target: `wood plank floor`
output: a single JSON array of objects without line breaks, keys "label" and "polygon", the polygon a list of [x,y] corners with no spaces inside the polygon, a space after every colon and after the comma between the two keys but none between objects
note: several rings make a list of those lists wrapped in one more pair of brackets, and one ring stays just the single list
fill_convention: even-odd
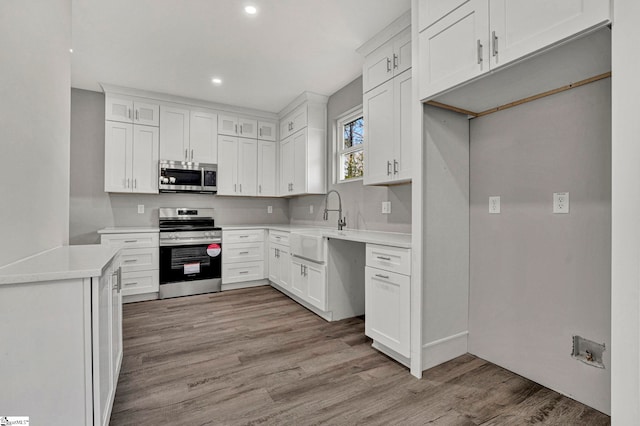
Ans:
[{"label": "wood plank floor", "polygon": [[562,425],[610,425],[608,416],[474,356],[466,355],[427,371],[422,381],[412,377],[407,369],[371,348],[371,340],[364,336],[364,321],[358,317],[329,324],[269,286],[228,292],[124,305],[124,358],[110,425],[309,425],[320,424],[343,425],[512,425],[535,424]]}]

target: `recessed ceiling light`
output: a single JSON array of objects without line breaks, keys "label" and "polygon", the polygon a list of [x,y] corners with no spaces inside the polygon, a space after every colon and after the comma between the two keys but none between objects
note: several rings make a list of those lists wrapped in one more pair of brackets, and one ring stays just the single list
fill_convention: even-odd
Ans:
[{"label": "recessed ceiling light", "polygon": [[220,85],[222,84],[222,80],[219,78],[213,78],[212,81],[213,84],[216,85]]},{"label": "recessed ceiling light", "polygon": [[253,6],[249,5],[244,8],[245,12],[250,15],[253,15],[257,13],[257,10],[255,6]]},{"label": "recessed ceiling light", "polygon": [[70,53],[73,53],[73,49],[71,47],[69,50]]}]

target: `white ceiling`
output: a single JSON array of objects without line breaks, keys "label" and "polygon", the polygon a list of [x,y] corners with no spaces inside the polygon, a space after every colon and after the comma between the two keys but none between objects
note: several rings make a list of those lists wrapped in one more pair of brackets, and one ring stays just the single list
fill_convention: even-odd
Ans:
[{"label": "white ceiling", "polygon": [[[72,0],[72,87],[100,91],[99,82],[159,92],[273,112],[278,112],[303,91],[330,95],[360,75],[363,57],[354,50],[410,8],[410,0],[85,0]],[[250,3],[258,7],[258,13],[252,17],[244,13],[243,6]],[[212,77],[219,77],[224,81],[220,87],[211,83]]]}]

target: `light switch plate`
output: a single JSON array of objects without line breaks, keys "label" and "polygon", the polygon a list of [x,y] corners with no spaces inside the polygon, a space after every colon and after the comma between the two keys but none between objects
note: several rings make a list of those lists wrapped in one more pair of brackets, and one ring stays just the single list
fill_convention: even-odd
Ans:
[{"label": "light switch plate", "polygon": [[391,212],[391,202],[389,201],[384,201],[386,202],[382,202],[382,214],[390,214]]},{"label": "light switch plate", "polygon": [[313,214],[314,210],[314,206],[312,204],[310,205],[309,206],[309,213],[312,214]]},{"label": "light switch plate", "polygon": [[490,196],[489,199],[489,213],[492,214],[501,214],[500,196]]},{"label": "light switch plate", "polygon": [[559,192],[557,193],[553,193],[553,214],[569,214],[569,192]]},{"label": "light switch plate", "polygon": [[137,209],[138,214],[144,214],[145,210],[145,206],[143,205],[139,205],[138,204]]}]

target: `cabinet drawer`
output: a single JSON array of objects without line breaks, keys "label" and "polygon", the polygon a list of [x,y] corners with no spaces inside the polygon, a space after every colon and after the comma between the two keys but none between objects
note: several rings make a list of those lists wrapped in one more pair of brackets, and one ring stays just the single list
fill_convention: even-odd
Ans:
[{"label": "cabinet drawer", "polygon": [[371,267],[406,275],[411,275],[411,250],[407,249],[387,246],[383,246],[371,244],[367,244],[366,249],[366,265]]},{"label": "cabinet drawer", "polygon": [[289,246],[289,234],[288,232],[278,231],[269,231],[269,241],[272,243],[286,245],[284,246]]},{"label": "cabinet drawer", "polygon": [[155,270],[159,269],[159,248],[124,248],[121,253],[120,259],[122,270],[123,272],[127,272]]},{"label": "cabinet drawer", "polygon": [[247,262],[227,264],[222,264],[222,283],[225,284],[265,279],[264,270],[264,261],[258,261],[256,262]]},{"label": "cabinet drawer", "polygon": [[264,229],[258,229],[256,230],[243,230],[223,231],[223,243],[226,244],[232,243],[253,242],[264,241]]},{"label": "cabinet drawer", "polygon": [[123,272],[122,275],[122,292],[123,296],[127,296],[148,293],[159,292],[159,270],[153,270],[151,271]]},{"label": "cabinet drawer", "polygon": [[101,244],[109,244],[118,247],[129,247],[133,248],[150,247],[159,247],[159,233],[150,232],[152,233],[140,233],[118,234],[101,234]]},{"label": "cabinet drawer", "polygon": [[223,261],[224,264],[233,263],[255,261],[264,261],[264,242],[256,242],[254,243],[232,243],[224,244]]}]

